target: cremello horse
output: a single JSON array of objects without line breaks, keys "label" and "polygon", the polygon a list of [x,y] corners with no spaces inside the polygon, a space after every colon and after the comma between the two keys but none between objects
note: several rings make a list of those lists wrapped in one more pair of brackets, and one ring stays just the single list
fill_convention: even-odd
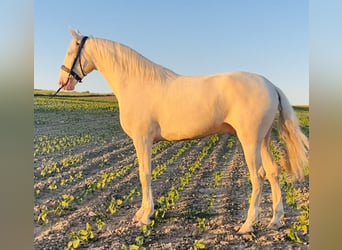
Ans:
[{"label": "cremello horse", "polygon": [[279,109],[279,130],[285,143],[287,151],[285,169],[296,178],[303,178],[303,168],[307,163],[308,140],[300,129],[297,117],[288,100],[282,91],[262,76],[244,72],[237,72],[205,76],[183,76],[152,62],[128,47],[119,43],[103,39],[83,36],[77,31],[70,29],[73,38],[66,55],[60,74],[59,85],[66,90],[73,90],[77,82],[82,80],[84,76],[94,70],[98,70],[110,85],[118,100],[120,111],[120,122],[123,129],[132,139],[135,147],[139,163],[139,175],[142,187],[142,203],[134,218],[139,223],[148,224],[154,212],[154,205],[151,186],[151,149],[154,142],[162,140],[180,140],[204,137],[216,133],[222,133],[237,134],[242,146],[249,171],[252,185],[252,191],[247,218],[238,233],[245,233],[253,231],[253,224],[257,221],[261,194],[264,178],[268,178],[271,186],[273,205],[273,216],[268,227],[277,228],[282,226],[280,219],[284,214],[280,187],[278,178],[279,168],[275,163],[271,155],[269,147],[271,128],[277,112]]}]

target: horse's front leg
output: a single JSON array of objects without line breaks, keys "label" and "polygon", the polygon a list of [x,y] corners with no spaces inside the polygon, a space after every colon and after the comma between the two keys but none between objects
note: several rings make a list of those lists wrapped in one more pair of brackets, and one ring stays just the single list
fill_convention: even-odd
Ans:
[{"label": "horse's front leg", "polygon": [[135,215],[133,220],[138,222],[142,224],[150,224],[150,218],[154,212],[154,207],[152,191],[151,184],[151,157],[152,139],[147,136],[140,136],[133,139],[133,140],[137,155],[139,164],[139,175],[142,188],[142,203],[140,208]]}]

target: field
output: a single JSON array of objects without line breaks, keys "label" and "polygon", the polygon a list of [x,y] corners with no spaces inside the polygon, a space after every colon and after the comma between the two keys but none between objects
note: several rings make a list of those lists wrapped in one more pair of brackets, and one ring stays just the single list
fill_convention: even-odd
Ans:
[{"label": "field", "polygon": [[[138,176],[137,160],[132,142],[123,132],[119,123],[119,112],[117,103],[114,96],[98,96],[87,93],[63,95],[50,99],[44,91],[35,91],[34,103],[34,249],[41,249],[286,249],[309,249],[309,170],[307,169],[304,182],[291,183],[287,175],[282,173],[280,179],[282,187],[285,215],[282,228],[276,231],[266,228],[272,213],[269,182],[265,182],[261,204],[260,220],[255,226],[255,233],[240,236],[236,232],[246,217],[251,188],[248,172],[240,144],[235,136],[216,135],[199,140],[172,142],[160,142],[154,145],[152,154],[153,180],[152,185],[156,210],[151,224],[147,226],[138,226],[133,223],[132,219],[141,202],[141,189]],[[296,111],[299,117],[303,131],[309,135],[309,107],[297,107]],[[276,133],[277,126],[275,124],[272,136],[272,150],[277,161],[283,147]]]}]

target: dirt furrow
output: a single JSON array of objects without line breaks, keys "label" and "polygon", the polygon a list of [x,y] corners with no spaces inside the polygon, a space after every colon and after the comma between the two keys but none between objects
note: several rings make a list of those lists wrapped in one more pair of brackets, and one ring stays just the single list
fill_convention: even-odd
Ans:
[{"label": "dirt furrow", "polygon": [[58,110],[60,111],[35,112],[35,124],[34,133],[35,137],[43,135],[60,135],[61,133],[65,134],[84,133],[100,133],[107,132],[111,131],[112,133],[106,133],[108,136],[114,133],[115,136],[125,136],[118,124],[118,112],[114,111],[108,111],[100,110],[83,112],[81,111],[72,111]]},{"label": "dirt furrow", "polygon": [[[77,166],[73,166],[65,171],[48,178],[40,178],[34,186],[35,190],[40,189],[39,200],[38,198],[36,203],[40,206],[35,206],[35,210],[43,204],[47,205],[46,203],[54,200],[64,194],[73,194],[74,196],[88,183],[100,178],[104,174],[108,174],[112,172],[117,172],[125,166],[132,164],[136,160],[135,151],[132,142],[128,144],[119,142],[118,145],[103,146],[101,151],[101,147],[88,152],[87,151],[82,154],[83,160],[86,164],[81,164]],[[47,186],[54,181],[58,183],[63,179],[65,180],[74,173],[77,173],[82,171],[82,178],[77,179],[70,183],[64,185],[63,189],[59,188],[55,190],[48,190]],[[158,155],[153,155],[152,161],[157,162],[178,148],[180,144],[174,144],[166,147],[162,147],[163,151],[155,153]],[[122,148],[120,148],[120,145],[127,145]],[[107,163],[103,163],[104,159]]]},{"label": "dirt furrow", "polygon": [[[135,239],[141,232],[141,228],[136,226],[134,223],[126,222],[130,220],[138,208],[140,204],[136,200],[130,205],[132,206],[126,207],[126,212],[120,211],[111,218],[109,218],[108,227],[98,236],[101,238],[101,242],[106,242],[104,247],[100,244],[98,249],[116,249],[120,248],[122,244],[129,245],[135,243]],[[186,172],[189,165],[194,162],[199,151],[203,145],[208,139],[206,138],[201,142],[194,145],[185,155],[181,155],[178,160],[168,166],[166,170],[157,180],[152,183],[152,187],[154,192],[154,196],[157,197],[160,195],[164,194],[169,190],[171,186],[175,184],[181,175],[182,177],[182,172]],[[180,149],[184,142],[177,142]],[[169,152],[170,156],[177,151],[173,150],[174,151]],[[131,213],[131,217],[127,217],[127,213]],[[95,247],[97,246],[96,242],[92,245]]]},{"label": "dirt furrow", "polygon": [[131,140],[127,136],[123,138],[114,140],[110,138],[109,142],[105,141],[101,141],[94,136],[95,135],[87,134],[92,137],[89,142],[73,146],[71,145],[63,149],[63,148],[54,151],[50,153],[42,153],[35,156],[34,161],[35,166],[39,166],[44,159],[51,159],[51,158],[55,161],[59,161],[64,159],[66,155],[74,155],[81,154],[88,151],[91,155],[92,152],[96,153],[98,150],[102,149],[106,152],[111,150],[115,150],[120,147],[124,147],[131,144]]},{"label": "dirt furrow", "polygon": [[[170,189],[172,185],[178,185],[179,177],[183,175],[187,171],[187,167],[196,160],[196,157],[201,148],[203,143],[208,140],[206,138],[199,142],[194,144],[188,151],[183,154],[173,163],[169,165],[160,178],[152,182],[153,193],[154,197],[158,197],[166,193]],[[177,151],[172,151],[174,152],[169,152],[170,157]],[[181,145],[187,142],[177,142]]]},{"label": "dirt furrow", "polygon": [[194,241],[199,234],[199,230],[197,226],[197,219],[201,218],[207,219],[212,216],[210,207],[208,210],[208,204],[212,194],[208,191],[210,187],[214,185],[213,173],[220,170],[222,167],[218,163],[227,150],[226,143],[229,136],[223,135],[216,145],[211,148],[211,151],[202,162],[200,167],[184,190],[180,195],[180,200],[176,202],[176,204],[174,208],[167,212],[165,216],[165,221],[158,226],[150,239],[148,243],[148,248],[155,249],[188,249],[193,246]]},{"label": "dirt furrow", "polygon": [[[113,216],[108,217],[107,226],[98,236],[101,240],[100,244],[94,243],[93,246],[102,247],[98,249],[120,249],[123,244],[129,245],[135,243],[135,239],[141,232],[141,228],[131,221],[134,214],[138,209],[140,205],[140,199],[135,199],[133,202],[125,206],[125,210],[121,210]],[[180,156],[178,160],[168,166],[166,170],[157,180],[152,182],[152,188],[154,193],[154,197],[158,197],[160,195],[165,194],[174,183],[175,180],[178,179],[182,172],[186,170],[188,165],[195,161],[199,149],[203,146],[200,144],[196,144],[192,147],[185,154]],[[171,150],[168,148],[169,158],[177,150]],[[181,148],[184,142],[176,142],[177,148]],[[101,244],[105,241],[104,245]]]},{"label": "dirt furrow", "polygon": [[[86,163],[81,165],[72,167],[66,172],[60,173],[54,176],[38,182],[34,186],[35,189],[40,189],[40,193],[39,198],[35,201],[39,205],[44,204],[50,200],[54,200],[62,194],[73,194],[77,193],[79,189],[85,186],[85,184],[89,183],[98,178],[105,173],[109,173],[113,171],[119,171],[123,167],[134,162],[135,158],[134,153],[132,156],[132,150],[133,150],[131,146],[127,146],[127,147],[121,150],[106,153],[100,156],[93,155],[94,158],[85,158]],[[65,184],[62,189],[59,184],[62,179],[66,179],[80,171],[82,171],[82,178],[76,179],[69,184]],[[48,190],[47,188],[48,184],[53,182],[53,181],[57,182],[59,187],[55,190]],[[103,162],[103,158],[109,161],[102,167],[98,166]]]},{"label": "dirt furrow", "polygon": [[[128,191],[137,186],[140,186],[137,175],[137,167],[136,165],[128,175],[123,177],[122,180],[116,180],[114,184],[110,185],[104,189],[103,189],[96,195],[92,195],[88,198],[86,202],[82,203],[82,206],[73,206],[73,209],[64,213],[63,217],[71,217],[63,222],[57,222],[57,224],[52,226],[52,230],[45,231],[37,233],[36,242],[45,237],[40,237],[45,234],[50,233],[61,236],[57,231],[70,231],[72,226],[67,222],[80,216],[84,216],[83,212],[85,207],[87,207],[87,211],[91,211],[90,214],[100,214],[106,213],[106,206],[109,204],[112,197],[118,197],[122,198]],[[182,146],[182,142],[177,142],[179,143],[175,143],[161,152],[154,156],[152,160],[152,164],[161,160],[159,159],[166,159],[171,156],[176,150]],[[138,200],[130,204],[124,206],[124,213],[129,215],[129,220],[133,217],[134,213],[138,208]],[[73,185],[73,189],[77,189],[79,185]],[[114,219],[112,224],[116,225],[117,221]],[[74,220],[73,224],[77,225],[82,223],[77,223],[76,224]],[[116,163],[115,165],[120,165],[120,163]],[[113,217],[116,218],[116,213]],[[135,155],[132,156],[135,158]],[[79,216],[74,215],[78,214]],[[88,177],[91,178],[92,176]],[[59,219],[55,220],[58,221]]]},{"label": "dirt furrow", "polygon": [[[37,177],[36,182],[44,182],[45,179],[56,177],[60,177],[65,172],[67,173],[72,167],[72,170],[77,171],[86,169],[90,165],[98,163],[101,161],[106,160],[106,165],[115,162],[117,156],[118,160],[134,150],[132,143],[126,140],[122,141],[114,142],[102,146],[90,147],[89,146],[85,147],[79,146],[74,148],[80,153],[64,154],[62,159],[59,160],[55,159],[45,162],[40,161],[35,163],[36,166],[33,174]],[[59,174],[51,174],[44,176],[41,175],[41,171],[48,165],[54,162],[56,162],[59,169]],[[67,160],[69,157],[80,158],[82,162],[85,162],[85,164],[80,164],[73,166],[64,166],[63,161]]]}]

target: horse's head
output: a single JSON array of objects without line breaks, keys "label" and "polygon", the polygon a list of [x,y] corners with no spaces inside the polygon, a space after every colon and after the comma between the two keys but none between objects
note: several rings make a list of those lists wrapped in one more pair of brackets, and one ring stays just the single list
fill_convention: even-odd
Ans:
[{"label": "horse's head", "polygon": [[85,43],[88,37],[83,36],[78,30],[77,32],[70,28],[70,32],[73,37],[66,54],[64,61],[64,63],[61,68],[59,79],[59,86],[65,90],[73,90],[77,82],[81,82],[82,78],[93,69],[92,64],[89,59],[86,55],[85,50]]}]

